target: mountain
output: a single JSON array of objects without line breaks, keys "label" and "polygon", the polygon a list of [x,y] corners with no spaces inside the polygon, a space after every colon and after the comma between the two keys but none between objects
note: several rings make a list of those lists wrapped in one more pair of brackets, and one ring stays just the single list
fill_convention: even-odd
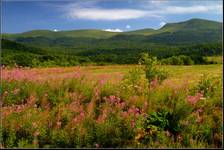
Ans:
[{"label": "mountain", "polygon": [[143,35],[152,35],[167,32],[176,32],[186,30],[221,30],[222,28],[222,23],[214,21],[207,20],[201,19],[191,19],[183,22],[173,23],[168,23],[159,29],[155,30],[150,28],[124,32],[118,33],[120,32],[112,32],[96,29],[86,29],[78,30],[64,31],[60,31],[42,30],[34,30],[22,33],[12,34],[3,34],[4,39],[5,38],[13,38],[13,39],[21,37],[37,37],[41,36],[49,38],[70,37],[80,37],[95,38],[99,39],[100,38],[107,38],[120,34],[126,34],[130,35],[134,34]]},{"label": "mountain", "polygon": [[93,29],[90,29],[86,30],[80,30],[62,31],[56,31],[58,32],[47,30],[35,30],[22,33],[16,34],[3,34],[3,37],[6,38],[16,40],[14,39],[21,38],[28,38],[43,37],[52,39],[64,37],[79,38],[91,38],[102,39],[111,37],[118,34],[117,32],[110,32],[101,30]]},{"label": "mountain", "polygon": [[3,49],[3,54],[8,53],[27,53],[28,51],[28,53],[43,54],[47,52],[39,48],[35,47],[34,47],[27,45],[12,41],[4,39],[2,39],[1,44],[1,45]]},{"label": "mountain", "polygon": [[153,35],[147,37],[147,41],[154,42],[154,43],[175,44],[179,44],[177,43],[184,44],[190,44],[195,43],[193,44],[212,42],[221,42],[222,36],[222,23],[211,21],[199,19],[192,19],[187,21],[178,23],[169,23],[164,26],[160,29]]},{"label": "mountain", "polygon": [[189,55],[193,54],[196,55],[207,55],[220,54],[221,50],[222,34],[222,23],[214,21],[199,19],[193,19],[182,22],[172,23],[168,23],[159,29],[155,30],[150,28],[119,33],[117,32],[111,32],[94,29],[84,30],[60,31],[55,32],[48,30],[35,30],[22,33],[12,34],[3,34],[2,36],[5,40],[2,46],[3,50],[3,54],[13,50],[13,48],[16,49],[16,53],[21,52],[25,53],[28,52],[36,55],[40,52],[45,55],[44,58],[50,58],[50,55],[58,56],[53,59],[57,60],[60,54],[64,56],[60,59],[63,59],[68,56],[75,56],[88,58],[90,61],[99,62],[112,61],[122,63],[133,62],[133,59],[141,52],[146,51],[151,53],[151,54],[161,58],[180,54]]},{"label": "mountain", "polygon": [[155,29],[147,28],[148,29],[143,29],[132,31],[125,32],[124,34],[133,35],[133,34],[136,35],[151,35],[156,33],[156,30]]}]

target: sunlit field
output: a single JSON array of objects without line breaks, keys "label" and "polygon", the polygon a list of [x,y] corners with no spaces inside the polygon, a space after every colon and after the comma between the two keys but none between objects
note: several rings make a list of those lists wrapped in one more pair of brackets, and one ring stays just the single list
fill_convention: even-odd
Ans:
[{"label": "sunlit field", "polygon": [[172,66],[165,65],[156,67],[167,72],[167,78],[161,83],[156,80],[148,82],[140,66],[136,65],[92,66],[70,67],[44,68],[2,68],[1,72],[2,80],[2,106],[1,111],[2,123],[1,130],[3,134],[3,141],[1,147],[7,148],[18,147],[22,148],[29,147],[69,147],[84,148],[91,147],[100,148],[104,147],[169,148],[216,148],[222,146],[222,64],[214,64],[212,65]]},{"label": "sunlit field", "polygon": [[[103,80],[114,83],[119,83],[124,75],[130,70],[134,67],[140,67],[136,65],[112,65],[110,66],[88,66],[66,67],[44,68],[34,68],[30,69],[28,68],[14,69],[6,68],[2,70],[2,78],[6,80],[14,79],[17,80],[21,80],[25,79],[31,81],[41,81],[52,80],[65,79],[77,77],[83,75],[86,77],[85,80],[96,81]],[[180,84],[183,80],[187,80],[193,83],[199,80],[199,78],[205,74],[205,75],[222,77],[222,64],[217,64],[213,65],[199,65],[185,66],[165,65],[157,66],[160,68],[168,72],[169,74],[169,80],[176,81]]]}]

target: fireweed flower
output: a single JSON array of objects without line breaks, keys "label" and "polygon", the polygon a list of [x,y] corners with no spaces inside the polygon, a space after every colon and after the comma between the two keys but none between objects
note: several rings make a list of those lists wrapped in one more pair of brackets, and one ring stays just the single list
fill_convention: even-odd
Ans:
[{"label": "fireweed flower", "polygon": [[80,117],[84,118],[85,116],[84,111],[81,111],[80,113]]},{"label": "fireweed flower", "polygon": [[114,95],[110,95],[112,96],[109,96],[109,100],[111,103],[115,103],[116,101],[116,97]]},{"label": "fireweed flower", "polygon": [[131,128],[134,128],[135,126],[135,122],[133,121],[131,121]]},{"label": "fireweed flower", "polygon": [[102,79],[99,81],[100,85],[104,85],[105,83],[105,81],[106,80]]},{"label": "fireweed flower", "polygon": [[95,91],[95,97],[98,97],[100,92],[98,88],[96,88]]},{"label": "fireweed flower", "polygon": [[187,100],[190,104],[195,105],[203,96],[203,94],[199,93],[198,93],[194,96],[189,96],[188,95]]},{"label": "fireweed flower", "polygon": [[158,85],[158,81],[159,80],[155,79],[154,80],[150,82],[150,86],[154,88]]},{"label": "fireweed flower", "polygon": [[202,113],[203,111],[202,107],[201,109],[200,107],[197,111],[198,113]]}]

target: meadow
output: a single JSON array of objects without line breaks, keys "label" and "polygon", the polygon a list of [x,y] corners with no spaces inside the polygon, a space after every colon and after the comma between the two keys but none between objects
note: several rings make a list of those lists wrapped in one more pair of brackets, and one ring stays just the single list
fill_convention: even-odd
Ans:
[{"label": "meadow", "polygon": [[161,65],[155,65],[157,69],[162,70],[167,73],[166,77],[161,81],[157,78],[150,78],[150,80],[144,65],[127,65],[93,66],[60,67],[50,68],[1,68],[2,82],[2,86],[1,95],[2,99],[1,118],[2,143],[1,148],[11,148],[15,147],[24,148],[53,148],[57,147],[66,148],[111,148],[189,148],[218,148],[222,147],[222,122],[222,64],[215,64],[211,65],[191,65],[187,66]]}]

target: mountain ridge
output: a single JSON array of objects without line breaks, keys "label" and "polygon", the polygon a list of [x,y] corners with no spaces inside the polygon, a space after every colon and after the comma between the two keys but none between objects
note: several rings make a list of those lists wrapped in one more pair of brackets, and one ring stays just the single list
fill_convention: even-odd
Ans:
[{"label": "mountain ridge", "polygon": [[117,32],[111,32],[95,29],[89,29],[61,31],[56,32],[48,30],[37,30],[29,31],[19,34],[3,34],[3,38],[17,42],[25,44],[29,44],[33,46],[37,46],[42,48],[57,49],[70,49],[74,50],[97,49],[103,49],[120,48],[126,47],[133,48],[148,48],[154,45],[165,45],[169,46],[171,45],[175,46],[182,45],[186,45],[221,42],[222,30],[222,23],[215,21],[194,18],[189,20],[180,22],[172,23],[168,23],[159,29],[156,30],[149,28],[119,33]]},{"label": "mountain ridge", "polygon": [[38,33],[36,32],[43,33],[53,33],[57,34],[61,33],[76,32],[102,32],[110,34],[115,34],[113,33],[119,34],[128,33],[133,33],[143,31],[158,31],[168,27],[172,25],[188,23],[197,22],[199,22],[214,23],[222,25],[222,22],[221,22],[210,20],[195,18],[193,18],[185,21],[177,22],[167,23],[163,26],[158,29],[148,28],[139,29],[135,30],[131,30],[122,32],[115,32],[107,31],[100,29],[84,29],[70,30],[66,30],[56,31],[44,29],[40,30],[39,29],[27,31],[19,33],[3,33],[3,35],[8,35],[29,34]]}]

